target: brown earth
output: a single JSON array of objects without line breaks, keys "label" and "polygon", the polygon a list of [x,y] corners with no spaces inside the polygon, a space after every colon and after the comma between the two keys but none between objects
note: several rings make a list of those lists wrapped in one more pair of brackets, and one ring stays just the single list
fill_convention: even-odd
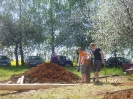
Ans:
[{"label": "brown earth", "polygon": [[129,89],[125,90],[122,90],[108,93],[108,92],[105,94],[103,99],[133,99],[133,89]]},{"label": "brown earth", "polygon": [[23,74],[24,76],[24,83],[75,83],[79,82],[80,78],[80,77],[73,73],[68,71],[63,67],[59,65],[52,63],[43,63],[39,65],[30,69],[22,74],[16,74],[11,77],[8,81],[9,81],[9,80],[13,82],[11,83],[16,83],[19,77],[20,78]]},{"label": "brown earth", "polygon": [[133,83],[133,79],[132,78],[122,77],[122,80],[124,80],[118,83],[111,83],[112,85],[117,87],[124,86],[130,87],[131,85],[131,88],[129,89],[121,90],[110,92],[106,92],[103,99],[133,99],[133,87],[132,89]]},{"label": "brown earth", "polygon": [[[20,78],[23,74],[24,76],[24,83],[76,83],[80,81],[80,77],[75,74],[72,74],[74,73],[68,71],[63,67],[56,64],[50,63],[44,63],[42,64],[41,64],[36,67],[34,67],[30,69],[22,74],[16,74],[12,76],[9,80],[5,81],[3,81],[3,83],[8,81],[12,81],[12,83],[16,83],[19,77]],[[101,99],[133,99],[133,88],[130,89],[128,89],[121,90],[110,92],[112,91],[107,92],[109,91],[104,91],[104,92],[97,95],[104,95],[104,98]],[[121,79],[119,83],[119,79],[117,83],[114,83],[114,82],[117,77],[116,78],[114,77],[108,77],[108,82],[110,82],[109,84],[113,85],[114,87],[117,86],[115,87],[125,86],[129,86],[129,87],[127,88],[131,88],[130,87],[131,86],[133,86],[133,79],[131,76],[130,79],[125,76],[123,77],[120,76],[119,78]],[[93,85],[99,86],[100,82],[99,84],[95,84]],[[105,80],[104,77],[103,80]],[[101,83],[103,82],[102,80]]]}]

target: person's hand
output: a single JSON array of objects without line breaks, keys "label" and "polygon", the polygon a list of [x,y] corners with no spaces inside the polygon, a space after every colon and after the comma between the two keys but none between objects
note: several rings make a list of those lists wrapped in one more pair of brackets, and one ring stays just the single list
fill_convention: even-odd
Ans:
[{"label": "person's hand", "polygon": [[77,66],[80,66],[79,62],[78,64],[77,62]]},{"label": "person's hand", "polygon": [[88,60],[90,60],[89,56],[87,59]]},{"label": "person's hand", "polygon": [[105,61],[103,61],[102,62],[105,66]]}]

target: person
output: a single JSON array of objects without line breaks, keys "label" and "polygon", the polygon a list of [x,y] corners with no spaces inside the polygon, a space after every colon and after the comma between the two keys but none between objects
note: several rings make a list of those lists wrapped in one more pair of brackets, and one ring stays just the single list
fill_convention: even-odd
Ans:
[{"label": "person", "polygon": [[80,67],[78,63],[79,56],[78,49],[76,49],[76,57],[77,55],[76,59],[77,65],[75,68],[76,71],[80,71]]},{"label": "person", "polygon": [[78,63],[79,56],[78,49],[76,49],[77,60],[76,60]]},{"label": "person", "polygon": [[94,83],[96,79],[96,82],[99,82],[99,71],[100,73],[102,62],[105,66],[104,55],[101,49],[96,47],[97,46],[93,43],[92,43],[88,46],[91,48],[92,52],[90,57],[92,58],[93,55],[94,57],[93,61],[94,69],[94,77],[93,79]]},{"label": "person", "polygon": [[57,58],[58,58],[56,54],[54,52],[51,56],[51,58],[50,62],[53,63],[57,63]]},{"label": "person", "polygon": [[88,59],[87,61],[87,54],[84,50],[83,52],[83,49],[80,47],[79,46],[77,50],[79,54],[78,63],[80,67],[80,70],[81,74],[82,74],[80,83],[86,83],[86,75],[87,63]]}]

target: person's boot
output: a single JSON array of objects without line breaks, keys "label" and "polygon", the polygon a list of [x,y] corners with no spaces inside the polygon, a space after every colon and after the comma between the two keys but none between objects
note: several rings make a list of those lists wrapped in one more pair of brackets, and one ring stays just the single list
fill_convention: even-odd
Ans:
[{"label": "person's boot", "polygon": [[95,79],[97,78],[93,78],[93,82],[95,82]]},{"label": "person's boot", "polygon": [[96,83],[99,83],[99,80],[96,80]]}]

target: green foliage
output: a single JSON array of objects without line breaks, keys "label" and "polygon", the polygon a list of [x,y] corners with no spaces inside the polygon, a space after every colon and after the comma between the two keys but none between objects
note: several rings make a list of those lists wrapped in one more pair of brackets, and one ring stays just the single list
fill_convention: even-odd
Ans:
[{"label": "green foliage", "polygon": [[[19,0],[16,2],[13,0],[9,1],[11,2],[5,1],[1,1],[7,3],[7,5],[6,6],[3,2],[2,8],[3,6],[2,16],[8,19],[8,23],[7,26],[5,25],[3,24],[3,25],[2,29],[4,30],[4,35],[8,32],[11,36],[11,37],[3,35],[4,36],[2,41],[4,46],[11,46],[15,43],[22,41],[23,46],[29,46],[33,44],[37,44],[43,43],[44,39],[50,46],[50,51],[51,49],[53,53],[56,46],[61,46],[69,47],[74,46],[81,46],[85,47],[89,40],[90,43],[91,38],[86,35],[87,29],[83,26],[82,21],[82,19],[79,23],[75,16],[74,22],[73,20],[73,16],[78,15],[78,13],[82,12],[82,9],[77,9],[78,7],[82,8],[86,6],[91,0],[85,0],[81,2],[80,0],[76,1],[66,1],[58,0],[60,1],[54,0],[44,0],[46,1],[40,0],[31,0],[25,1]],[[7,23],[3,19],[1,23]],[[64,38],[64,35],[68,34],[67,38]],[[69,4],[69,8],[65,7]],[[10,16],[10,19],[5,16]],[[85,41],[82,43],[83,39]],[[2,34],[3,32],[1,32],[1,36]],[[73,12],[76,11],[76,13]],[[5,26],[7,27],[3,28]],[[77,42],[81,41],[80,42],[80,43]],[[71,43],[69,42],[72,41]]]},{"label": "green foliage", "polygon": [[131,41],[132,29],[133,21],[130,20],[133,20],[132,13],[131,13],[133,6],[132,8],[132,4],[133,4],[131,0],[127,1],[123,0],[100,0],[100,2],[96,5],[97,12],[95,13],[95,17],[94,15],[92,16],[91,17],[95,23],[94,26],[95,30],[95,34],[93,35],[92,36],[98,46],[99,46],[106,50],[104,51],[107,53],[109,53],[115,56],[116,55],[121,55],[125,50],[128,51],[127,49],[133,50],[132,49],[130,46],[132,46],[133,43]]},{"label": "green foliage", "polygon": [[[87,50],[89,43],[94,42],[106,52],[115,56],[120,55],[126,56],[124,51],[126,50],[129,53],[127,54],[132,56],[133,45],[132,40],[132,24],[133,26],[132,19],[132,0],[125,1],[119,0],[99,0],[101,1],[93,0],[54,0],[9,0],[2,0],[1,3],[2,10],[0,10],[1,17],[0,22],[1,20],[0,29],[0,39],[1,45],[14,48],[14,44],[21,44],[24,51],[24,55],[32,50],[39,50],[37,54],[40,52],[46,50],[43,54],[48,56],[52,53],[58,51],[57,53],[61,53],[59,49],[64,48],[62,53],[67,52],[64,54],[69,55],[68,50],[73,49],[80,46]],[[73,51],[70,53],[74,53],[74,49]]]}]

